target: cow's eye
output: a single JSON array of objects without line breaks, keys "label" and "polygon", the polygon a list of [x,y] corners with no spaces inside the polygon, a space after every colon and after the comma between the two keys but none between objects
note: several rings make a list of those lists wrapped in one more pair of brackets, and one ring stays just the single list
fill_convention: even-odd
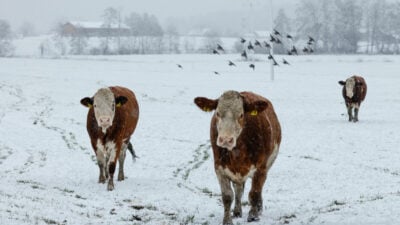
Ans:
[{"label": "cow's eye", "polygon": [[239,119],[242,119],[244,115],[243,114],[242,112],[239,116]]},{"label": "cow's eye", "polygon": [[216,114],[217,117],[220,117],[220,113],[218,111]]},{"label": "cow's eye", "polygon": [[96,108],[97,106],[95,103],[94,107]]}]

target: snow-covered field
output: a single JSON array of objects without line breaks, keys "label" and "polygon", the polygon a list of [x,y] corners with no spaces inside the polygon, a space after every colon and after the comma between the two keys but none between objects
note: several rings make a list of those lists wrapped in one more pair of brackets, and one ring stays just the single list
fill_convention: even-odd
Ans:
[{"label": "snow-covered field", "polygon": [[[293,65],[276,67],[276,78],[274,82],[269,81],[269,63],[255,62],[257,70],[253,71],[235,55],[156,55],[151,56],[70,57],[61,59],[0,58],[0,224],[187,224],[221,224],[223,213],[219,187],[214,171],[209,139],[209,125],[211,114],[200,111],[192,101],[197,96],[216,98],[225,90],[249,90],[265,96],[273,103],[282,127],[283,137],[279,155],[269,174],[263,193],[264,211],[260,222],[254,224],[400,224],[400,56],[309,56],[285,57]],[[79,102],[81,98],[93,95],[98,88],[109,85],[121,85],[131,88],[136,93],[140,106],[139,124],[131,140],[139,157],[135,163],[128,156],[125,168],[126,181],[115,183],[115,191],[106,191],[106,185],[97,183],[98,171],[85,127],[87,110]],[[365,76],[368,86],[366,101],[361,106],[358,123],[349,123],[341,93],[341,86],[336,82],[353,74]],[[249,206],[244,204],[245,217],[233,220],[235,224],[245,224]],[[227,66],[227,59],[236,61],[237,68]],[[247,203],[248,183],[243,201]],[[177,62],[182,65],[183,69],[176,67]]]}]

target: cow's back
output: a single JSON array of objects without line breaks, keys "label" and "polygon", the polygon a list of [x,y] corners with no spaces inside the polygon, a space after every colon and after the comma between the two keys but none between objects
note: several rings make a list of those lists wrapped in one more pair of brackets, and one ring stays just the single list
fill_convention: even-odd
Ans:
[{"label": "cow's back", "polygon": [[360,101],[364,101],[365,97],[366,97],[367,89],[367,85],[363,77],[359,76],[354,76],[354,79],[355,77],[357,83],[361,83],[362,85],[358,87],[356,91],[359,93],[360,93]]},{"label": "cow's back", "polygon": [[125,96],[128,100],[125,104],[115,108],[115,119],[120,121],[112,125],[121,129],[122,136],[123,134],[123,139],[129,138],[133,133],[137,125],[139,114],[139,108],[137,100],[135,94],[130,90],[126,88],[118,86],[113,86],[115,87],[110,87],[111,91],[113,92],[115,97],[121,96]]},{"label": "cow's back", "polygon": [[[243,132],[248,133],[249,144],[253,149],[257,148],[257,144],[251,141],[254,135],[261,135],[259,134],[255,134],[254,131],[260,132],[261,134],[265,133],[265,138],[264,140],[268,146],[267,149],[267,158],[271,155],[275,149],[276,145],[280,146],[282,136],[281,131],[281,127],[273,106],[271,102],[267,99],[259,95],[255,94],[251,92],[241,92],[240,94],[245,98],[247,102],[253,102],[261,100],[268,102],[268,107],[262,112],[256,116],[248,115],[248,125]],[[257,127],[257,129],[253,128]]]}]

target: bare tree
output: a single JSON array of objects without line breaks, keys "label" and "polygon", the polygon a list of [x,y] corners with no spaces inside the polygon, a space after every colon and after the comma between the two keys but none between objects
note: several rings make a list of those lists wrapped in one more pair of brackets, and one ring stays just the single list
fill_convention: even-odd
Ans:
[{"label": "bare tree", "polygon": [[146,14],[141,15],[137,13],[131,13],[125,20],[127,25],[131,28],[132,41],[131,42],[135,48],[133,52],[142,54],[155,53],[161,53],[163,49],[163,43],[162,39],[164,32],[155,16]]},{"label": "bare tree", "polygon": [[112,39],[111,28],[117,26],[121,27],[120,26],[120,14],[118,10],[112,7],[107,7],[103,12],[103,16],[102,14],[103,20],[103,25],[101,25],[105,28],[104,39],[103,41],[102,39],[102,44],[103,54],[109,54],[110,52],[110,48],[109,44],[111,37]]},{"label": "bare tree", "polygon": [[14,48],[11,42],[12,40],[12,33],[11,28],[8,22],[4,20],[0,20],[0,57],[9,56],[13,53]]},{"label": "bare tree", "polygon": [[34,25],[31,23],[26,21],[20,26],[19,31],[23,38],[24,37],[32,36],[36,34]]},{"label": "bare tree", "polygon": [[166,46],[168,53],[180,53],[179,46],[179,34],[176,27],[174,25],[170,24],[166,29],[165,35],[166,41]]},{"label": "bare tree", "polygon": [[207,53],[212,53],[213,51],[217,46],[217,45],[222,43],[221,40],[217,31],[210,29],[204,33],[204,35],[203,46],[201,47],[200,52]]}]

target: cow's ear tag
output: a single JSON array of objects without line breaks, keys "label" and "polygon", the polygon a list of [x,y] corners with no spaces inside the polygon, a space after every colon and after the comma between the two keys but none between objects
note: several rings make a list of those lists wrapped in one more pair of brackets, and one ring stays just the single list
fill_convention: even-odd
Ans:
[{"label": "cow's ear tag", "polygon": [[121,103],[117,103],[116,106],[117,107],[121,107],[123,105]]},{"label": "cow's ear tag", "polygon": [[93,105],[89,103],[88,102],[87,106],[89,109],[92,108]]},{"label": "cow's ear tag", "polygon": [[210,112],[211,110],[211,109],[207,107],[203,107],[203,111]]},{"label": "cow's ear tag", "polygon": [[258,111],[256,110],[254,110],[250,112],[251,117],[252,116],[254,116],[258,115]]}]

